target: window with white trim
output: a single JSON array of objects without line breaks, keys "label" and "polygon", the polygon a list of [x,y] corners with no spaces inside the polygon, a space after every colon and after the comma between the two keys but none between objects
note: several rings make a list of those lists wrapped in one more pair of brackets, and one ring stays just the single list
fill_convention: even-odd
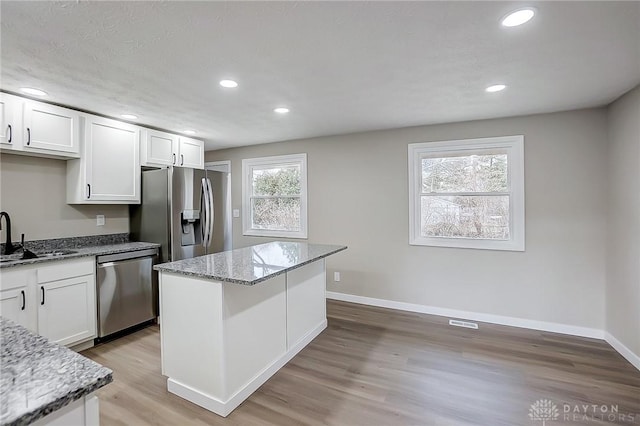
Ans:
[{"label": "window with white trim", "polygon": [[410,229],[409,244],[416,245],[500,250],[524,251],[525,246],[524,199],[524,136],[511,136],[411,144],[408,148],[409,160],[409,211]]},{"label": "window with white trim", "polygon": [[307,238],[307,189],[306,154],[298,154],[248,159],[243,159],[242,164],[243,188],[243,235],[294,238]]}]

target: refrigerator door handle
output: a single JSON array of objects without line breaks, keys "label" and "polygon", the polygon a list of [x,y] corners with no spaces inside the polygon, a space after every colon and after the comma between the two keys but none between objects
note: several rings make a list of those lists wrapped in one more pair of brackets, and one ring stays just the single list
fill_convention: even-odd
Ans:
[{"label": "refrigerator door handle", "polygon": [[208,229],[208,233],[207,248],[211,244],[213,237],[215,215],[214,212],[214,197],[212,189],[212,185],[210,179],[206,178],[207,183],[208,201],[207,221]]},{"label": "refrigerator door handle", "polygon": [[207,182],[205,178],[202,178],[201,183],[202,209],[201,228],[202,242],[202,246],[206,248],[208,244],[208,228],[209,214],[208,209],[209,203],[208,199],[209,195],[207,188]]}]

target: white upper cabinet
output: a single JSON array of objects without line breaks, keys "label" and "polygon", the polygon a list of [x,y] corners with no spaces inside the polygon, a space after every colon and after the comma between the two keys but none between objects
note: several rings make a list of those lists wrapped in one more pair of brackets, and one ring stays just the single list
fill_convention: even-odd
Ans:
[{"label": "white upper cabinet", "polygon": [[178,136],[167,133],[148,129],[143,129],[142,133],[141,150],[141,165],[146,166],[170,166],[176,164],[178,145]]},{"label": "white upper cabinet", "polygon": [[79,158],[79,139],[80,113],[73,110],[1,93],[0,98],[0,123],[1,127],[0,146],[3,150],[25,155],[29,155],[60,158]]},{"label": "white upper cabinet", "polygon": [[0,93],[0,146],[4,149],[12,149],[16,146],[15,133],[16,131],[20,132],[20,126],[16,127],[16,123],[14,121],[14,116],[13,112],[15,107],[15,101],[12,96]]},{"label": "white upper cabinet", "polygon": [[199,169],[204,169],[204,142],[202,141],[153,130],[144,129],[142,133],[141,152],[141,165],[155,167],[172,166],[187,167]]},{"label": "white upper cabinet", "polygon": [[95,116],[87,115],[85,118],[82,145],[82,157],[78,160],[67,161],[67,203],[72,204],[138,204],[140,200],[140,160],[139,156],[140,134],[140,127],[113,120]]},{"label": "white upper cabinet", "polygon": [[25,150],[42,150],[75,154],[77,156],[79,153],[79,128],[80,114],[76,111],[56,106],[33,101],[26,101],[23,105],[23,145]]},{"label": "white upper cabinet", "polygon": [[180,136],[179,139],[176,165],[182,167],[189,167],[199,169],[204,169],[204,142],[202,141]]}]

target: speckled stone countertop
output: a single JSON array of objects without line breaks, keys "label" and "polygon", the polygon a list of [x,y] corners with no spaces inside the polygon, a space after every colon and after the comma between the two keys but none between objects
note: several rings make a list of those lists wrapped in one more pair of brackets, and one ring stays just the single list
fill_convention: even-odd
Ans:
[{"label": "speckled stone countertop", "polygon": [[[53,250],[73,250],[74,253],[67,254],[58,256],[42,257],[31,259],[21,259],[22,251],[20,248],[16,254],[9,256],[10,260],[4,260],[0,262],[0,268],[4,268],[37,263],[63,260],[84,257],[111,254],[133,251],[137,251],[147,249],[160,247],[160,244],[143,242],[121,242],[123,243],[105,244],[101,245],[66,248],[59,248]],[[37,255],[40,251],[33,250]],[[27,248],[31,250],[27,242]]]},{"label": "speckled stone countertop", "polygon": [[46,339],[7,319],[0,317],[0,387],[1,391],[0,414],[0,426],[27,425],[112,382],[112,371],[67,348],[51,342]]},{"label": "speckled stone countertop", "polygon": [[347,246],[314,244],[295,242],[273,242],[254,246],[162,264],[154,266],[157,271],[175,273],[217,281],[248,285],[253,285],[307,264],[347,249]]}]

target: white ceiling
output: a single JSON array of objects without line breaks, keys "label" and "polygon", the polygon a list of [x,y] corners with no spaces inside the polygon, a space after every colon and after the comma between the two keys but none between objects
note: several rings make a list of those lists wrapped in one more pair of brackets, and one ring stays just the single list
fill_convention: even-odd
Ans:
[{"label": "white ceiling", "polygon": [[[607,104],[640,82],[640,2],[529,2],[539,10],[535,18],[521,27],[501,28],[499,19],[525,2],[52,2],[0,2],[1,35],[1,89],[14,92],[27,85],[48,91],[50,101],[114,116],[127,112],[137,114],[141,123],[175,131],[191,128],[207,141],[207,149],[361,131],[573,109]],[[507,91],[491,94],[483,92],[486,85],[505,82]],[[222,89],[217,82],[225,77],[239,81],[238,89]],[[274,114],[273,108],[284,104],[292,110],[288,115]]]}]

